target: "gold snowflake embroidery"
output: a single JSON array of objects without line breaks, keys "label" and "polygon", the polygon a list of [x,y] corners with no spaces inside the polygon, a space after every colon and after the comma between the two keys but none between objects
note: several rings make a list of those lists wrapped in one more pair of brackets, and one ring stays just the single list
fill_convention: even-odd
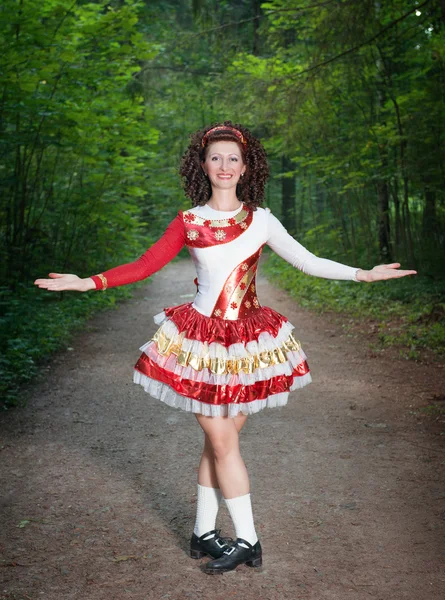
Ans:
[{"label": "gold snowflake embroidery", "polygon": [[257,297],[253,298],[253,303],[256,309],[257,308],[259,307],[259,302],[257,298],[255,298]]},{"label": "gold snowflake embroidery", "polygon": [[192,240],[196,240],[199,236],[199,232],[195,230],[191,230],[187,232],[187,235],[188,239]]},{"label": "gold snowflake embroidery", "polygon": [[250,288],[250,289],[254,294],[255,290],[255,286],[253,283]]},{"label": "gold snowflake embroidery", "polygon": [[215,232],[215,238],[219,241],[221,241],[225,239],[226,237],[226,232],[220,229]]},{"label": "gold snowflake embroidery", "polygon": [[251,305],[250,301],[246,300],[244,304],[247,309],[248,309],[252,306]]},{"label": "gold snowflake embroidery", "polygon": [[242,270],[247,271],[248,269],[249,268],[247,263],[243,263],[241,266]]},{"label": "gold snowflake embroidery", "polygon": [[242,222],[239,224],[242,229],[246,229],[248,227],[246,223],[244,222]]},{"label": "gold snowflake embroidery", "polygon": [[221,316],[222,312],[220,309],[216,309],[214,312],[214,315],[217,317]]}]

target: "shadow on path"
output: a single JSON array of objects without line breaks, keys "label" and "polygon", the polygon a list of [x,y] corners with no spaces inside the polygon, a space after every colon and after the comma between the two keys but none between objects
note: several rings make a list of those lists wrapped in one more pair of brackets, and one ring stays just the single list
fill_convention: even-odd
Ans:
[{"label": "shadow on path", "polygon": [[[299,309],[289,297],[263,280],[259,280],[259,298],[289,318],[309,358],[314,384],[292,394],[287,407],[266,410],[250,417],[241,435],[241,447],[250,475],[254,515],[264,551],[264,568],[259,571],[243,567],[219,577],[205,575],[187,553],[195,516],[197,467],[204,437],[193,415],[163,405],[132,383],[133,366],[140,354],[139,348],[156,331],[152,318],[161,308],[192,300],[195,291],[193,263],[183,261],[170,264],[117,310],[96,315],[72,344],[73,350],[62,353],[53,361],[45,382],[37,384],[28,407],[2,416],[2,559],[0,599],[123,599],[200,598],[217,600],[229,597],[266,600],[297,598],[341,600],[382,599],[435,600],[444,597],[445,577],[439,568],[444,536],[443,448],[424,420],[417,418],[417,409],[444,387],[444,368],[370,357],[363,340],[345,337],[337,325]],[[217,520],[225,535],[235,533],[224,505]]]}]

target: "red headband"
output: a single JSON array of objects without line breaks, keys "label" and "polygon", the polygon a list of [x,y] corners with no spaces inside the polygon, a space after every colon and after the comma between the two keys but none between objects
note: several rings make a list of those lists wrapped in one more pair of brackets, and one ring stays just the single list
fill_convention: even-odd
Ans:
[{"label": "red headband", "polygon": [[235,135],[239,140],[245,148],[247,145],[247,141],[243,135],[240,131],[230,126],[216,126],[205,133],[202,139],[202,147],[205,147],[209,135],[217,131],[229,131]]}]

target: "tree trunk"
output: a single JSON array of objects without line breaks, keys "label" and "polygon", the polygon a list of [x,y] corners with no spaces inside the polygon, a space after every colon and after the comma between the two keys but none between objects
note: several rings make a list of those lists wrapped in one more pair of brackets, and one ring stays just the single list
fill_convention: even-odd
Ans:
[{"label": "tree trunk", "polygon": [[379,210],[378,224],[379,242],[380,257],[383,262],[392,262],[392,255],[390,245],[390,233],[389,210],[389,189],[387,181],[382,179],[377,182],[377,186]]},{"label": "tree trunk", "polygon": [[259,28],[260,22],[261,8],[262,0],[252,0],[252,7],[254,19],[253,20],[253,36],[252,53],[255,57],[260,55],[260,43]]},{"label": "tree trunk", "polygon": [[[295,231],[295,216],[296,186],[296,178],[294,173],[290,176],[282,177],[281,181],[282,195],[282,218],[284,226],[291,231]],[[294,167],[293,163],[287,156],[283,155],[282,158],[282,174],[293,171]]]},{"label": "tree trunk", "polygon": [[395,181],[391,187],[395,211],[394,228],[394,236],[395,254],[397,255],[401,248],[401,230],[402,232],[401,223],[400,207],[399,190],[399,184],[398,179],[396,174],[393,181]]},{"label": "tree trunk", "polygon": [[428,187],[425,190],[425,204],[423,214],[423,221],[422,226],[425,239],[430,239],[436,237],[437,224],[436,215],[436,195],[434,191]]}]

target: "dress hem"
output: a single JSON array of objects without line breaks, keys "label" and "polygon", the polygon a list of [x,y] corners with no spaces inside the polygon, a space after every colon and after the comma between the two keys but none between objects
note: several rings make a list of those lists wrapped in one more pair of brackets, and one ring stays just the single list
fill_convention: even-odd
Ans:
[{"label": "dress hem", "polygon": [[234,417],[240,413],[247,415],[254,414],[266,408],[284,407],[288,402],[289,393],[294,390],[302,388],[311,383],[312,379],[309,372],[302,376],[295,378],[293,383],[288,391],[271,395],[264,399],[241,403],[229,403],[218,405],[210,404],[178,394],[175,390],[168,385],[153,379],[134,369],[133,382],[142,386],[147,393],[154,398],[159,400],[172,407],[181,409],[186,412],[202,414],[205,416],[223,416]]}]

